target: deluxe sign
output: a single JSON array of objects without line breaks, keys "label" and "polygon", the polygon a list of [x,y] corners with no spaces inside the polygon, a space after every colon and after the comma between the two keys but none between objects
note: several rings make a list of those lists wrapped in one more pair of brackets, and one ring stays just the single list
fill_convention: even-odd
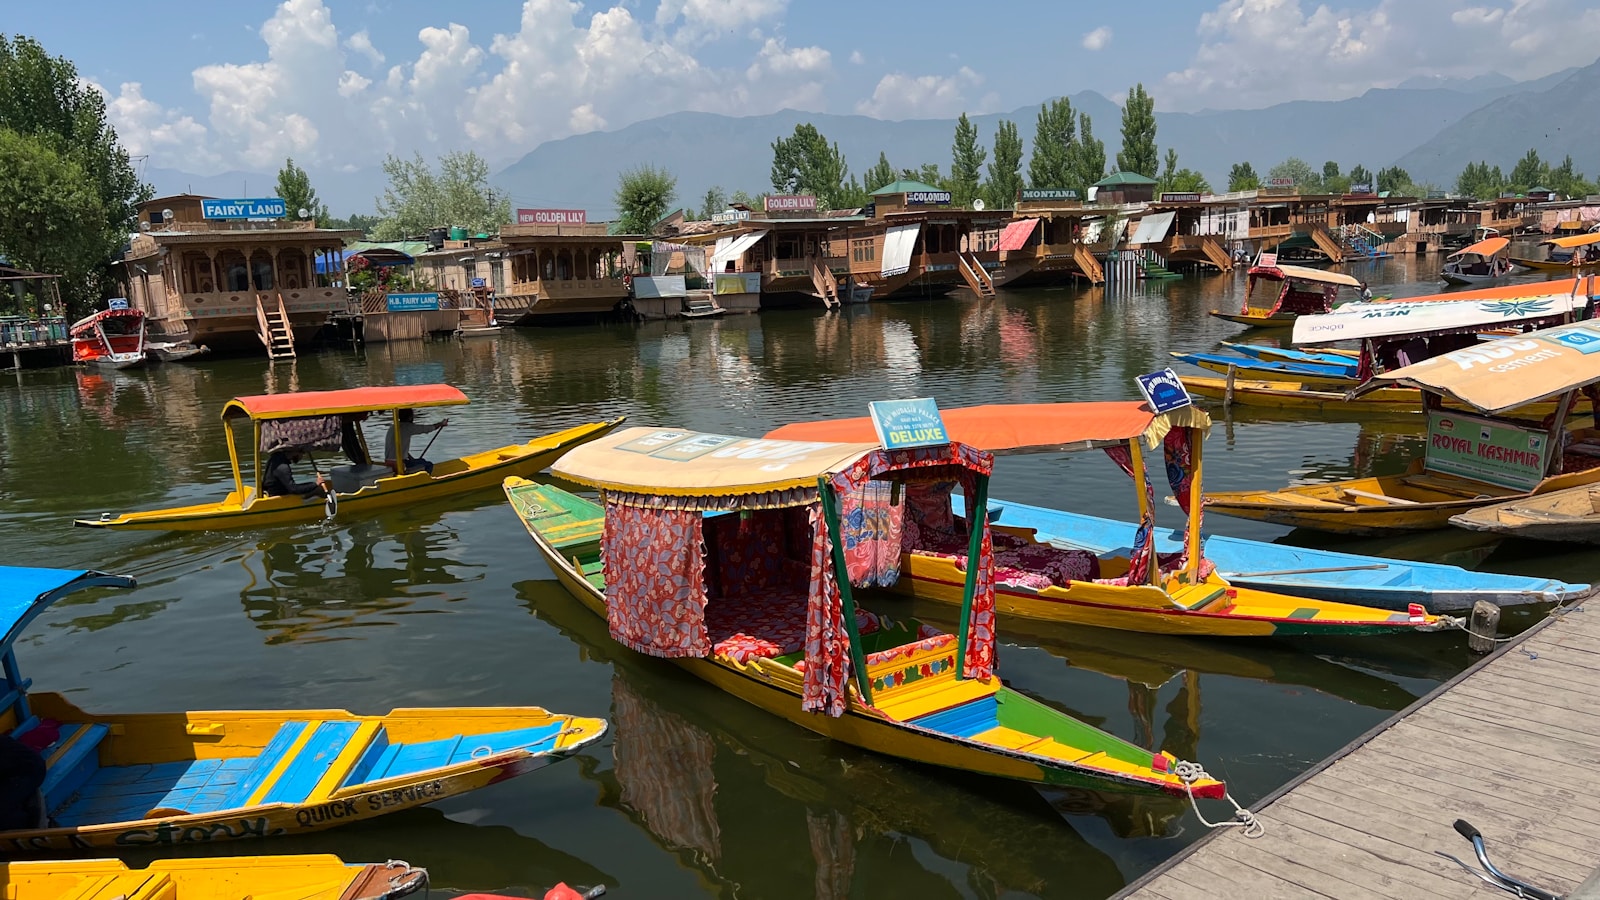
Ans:
[{"label": "deluxe sign", "polygon": [[386,307],[389,312],[410,311],[431,311],[440,309],[440,298],[438,292],[422,292],[420,293],[392,293],[387,295],[386,302]]},{"label": "deluxe sign", "polygon": [[1079,200],[1079,193],[1073,189],[1021,189],[1019,199],[1023,201],[1072,200]]},{"label": "deluxe sign", "polygon": [[912,191],[905,194],[905,205],[947,205],[951,203],[952,196],[950,191]]},{"label": "deluxe sign", "polygon": [[1516,490],[1531,490],[1543,479],[1549,458],[1549,441],[1546,432],[1519,428],[1490,419],[1450,412],[1430,411],[1428,418],[1428,431],[1425,452],[1426,469],[1431,472],[1453,475]]},{"label": "deluxe sign", "polygon": [[1198,202],[1201,198],[1201,194],[1197,192],[1163,192],[1160,196],[1160,202],[1167,203]]},{"label": "deluxe sign", "polygon": [[579,209],[517,209],[516,214],[516,224],[580,225],[586,224],[586,211]]},{"label": "deluxe sign", "polygon": [[809,211],[817,209],[817,199],[814,195],[781,194],[777,195],[770,195],[764,198],[764,209],[769,212],[776,211]]},{"label": "deluxe sign", "polygon": [[1177,374],[1170,367],[1159,372],[1136,376],[1136,381],[1141,392],[1145,397],[1152,412],[1162,414],[1181,408],[1192,405],[1192,400]]},{"label": "deluxe sign", "polygon": [[950,442],[935,400],[931,397],[905,400],[874,401],[869,404],[870,415],[880,441],[886,449],[897,449],[944,445]]},{"label": "deluxe sign", "polygon": [[284,218],[288,214],[286,202],[283,198],[257,198],[253,199],[202,199],[202,218],[216,220],[267,219]]},{"label": "deluxe sign", "polygon": [[112,310],[129,309],[129,301],[125,298],[113,298],[108,301],[108,309]]}]

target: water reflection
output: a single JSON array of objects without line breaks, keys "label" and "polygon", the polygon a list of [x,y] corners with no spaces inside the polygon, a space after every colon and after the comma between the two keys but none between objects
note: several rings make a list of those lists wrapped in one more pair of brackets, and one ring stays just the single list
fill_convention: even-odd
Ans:
[{"label": "water reflection", "polygon": [[[628,653],[611,642],[603,623],[553,581],[521,582],[517,591],[534,613],[575,643],[582,658],[611,664],[614,769],[591,773],[603,789],[601,803],[615,806],[722,895],[847,897],[870,893],[873,885],[892,885],[902,895],[923,897],[998,896],[1011,890],[1038,896],[1099,896],[1114,891],[1126,881],[1115,862],[1068,826],[1026,785],[932,771],[831,742],[770,716],[747,717],[741,701],[721,694],[667,664]],[[924,859],[930,850],[943,864]]]}]

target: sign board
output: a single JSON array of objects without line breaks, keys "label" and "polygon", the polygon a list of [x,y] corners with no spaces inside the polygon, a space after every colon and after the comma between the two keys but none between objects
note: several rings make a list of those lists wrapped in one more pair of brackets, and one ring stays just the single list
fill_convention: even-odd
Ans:
[{"label": "sign board", "polygon": [[1074,189],[1021,189],[1018,200],[1025,201],[1073,200],[1079,199],[1079,193]]},{"label": "sign board", "polygon": [[202,214],[204,219],[215,220],[272,219],[285,217],[288,213],[286,202],[283,198],[248,198],[244,199],[202,199]]},{"label": "sign board", "polygon": [[470,286],[473,288],[482,288],[486,287],[486,279],[479,277],[475,277],[471,279]]},{"label": "sign board", "polygon": [[1374,193],[1372,183],[1357,183],[1350,186],[1350,193],[1355,194],[1369,194]]},{"label": "sign board", "polygon": [[516,224],[572,225],[586,225],[586,210],[576,209],[520,209],[516,209]]},{"label": "sign board", "polygon": [[1295,183],[1293,178],[1277,177],[1279,178],[1269,178],[1265,184],[1275,187],[1292,187]]},{"label": "sign board", "polygon": [[416,293],[389,293],[386,298],[386,307],[389,312],[412,311],[431,311],[440,309],[440,295],[436,292],[420,292]]},{"label": "sign board", "polygon": [[1261,252],[1258,256],[1256,266],[1272,268],[1277,266],[1277,256],[1276,252]]},{"label": "sign board", "polygon": [[125,298],[111,298],[108,302],[108,309],[112,310],[129,309],[129,301]]},{"label": "sign board", "polygon": [[1136,381],[1150,408],[1154,413],[1161,414],[1192,405],[1192,400],[1177,374],[1170,367],[1161,371],[1137,376]]},{"label": "sign board", "polygon": [[905,400],[875,401],[869,403],[870,416],[880,441],[886,449],[898,449],[944,445],[950,442],[935,400],[931,398]]},{"label": "sign board", "polygon": [[1445,190],[1429,190],[1425,192],[1425,199],[1447,199],[1449,195]]},{"label": "sign board", "polygon": [[713,283],[713,292],[718,295],[737,294],[759,294],[761,290],[761,272],[747,272],[745,273],[715,273]]},{"label": "sign board", "polygon": [[710,216],[713,223],[725,224],[738,222],[748,220],[751,214],[749,210],[730,209]]},{"label": "sign board", "polygon": [[950,191],[910,191],[905,194],[905,205],[947,205],[951,203],[952,196]]},{"label": "sign board", "polygon": [[1174,203],[1197,202],[1201,199],[1201,194],[1197,192],[1163,192],[1160,196],[1160,202],[1167,203]]},{"label": "sign board", "polygon": [[764,198],[764,209],[769,212],[778,211],[812,211],[817,209],[817,198],[813,195],[784,194],[769,195]]},{"label": "sign board", "polygon": [[1524,429],[1491,419],[1445,411],[1429,411],[1425,465],[1426,471],[1457,476],[1517,490],[1532,490],[1543,478],[1549,458],[1549,437],[1544,431]]}]

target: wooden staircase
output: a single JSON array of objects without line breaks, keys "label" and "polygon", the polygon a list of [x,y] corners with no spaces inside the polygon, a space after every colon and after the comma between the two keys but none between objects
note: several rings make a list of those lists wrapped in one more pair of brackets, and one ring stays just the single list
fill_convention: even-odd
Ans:
[{"label": "wooden staircase", "polygon": [[823,301],[825,308],[834,309],[841,306],[837,282],[832,273],[823,264],[820,258],[813,257],[811,261],[811,276],[814,288],[819,296]]},{"label": "wooden staircase", "polygon": [[1312,223],[1310,231],[1310,235],[1317,247],[1336,263],[1345,261],[1346,250],[1341,240],[1320,223]]},{"label": "wooden staircase", "polygon": [[996,290],[992,278],[973,253],[960,253],[958,257],[960,271],[967,285],[979,296],[983,298],[995,298]]},{"label": "wooden staircase", "polygon": [[295,358],[296,354],[292,329],[282,298],[281,294],[275,296],[276,304],[269,305],[266,295],[258,294],[256,307],[258,322],[258,335],[267,349],[269,359]]},{"label": "wooden staircase", "polygon": [[1216,239],[1209,235],[1201,236],[1201,248],[1206,258],[1222,272],[1232,271],[1233,266],[1233,259],[1227,251]]},{"label": "wooden staircase", "polygon": [[1346,254],[1355,258],[1379,258],[1389,255],[1378,249],[1389,240],[1382,234],[1357,223],[1339,228],[1339,237]]},{"label": "wooden staircase", "polygon": [[1074,260],[1091,284],[1103,284],[1105,280],[1105,274],[1102,266],[1088,246],[1078,245],[1074,249]]}]

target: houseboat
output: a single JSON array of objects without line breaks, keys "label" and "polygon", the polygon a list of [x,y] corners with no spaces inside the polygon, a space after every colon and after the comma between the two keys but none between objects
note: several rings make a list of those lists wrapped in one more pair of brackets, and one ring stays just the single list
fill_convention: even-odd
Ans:
[{"label": "houseboat", "polygon": [[112,300],[110,308],[98,311],[73,324],[70,331],[72,343],[72,358],[75,363],[101,368],[122,369],[143,365],[146,361],[146,317],[143,311],[129,307],[125,298]]},{"label": "houseboat", "polygon": [[1017,286],[1058,286],[1078,282],[1101,285],[1105,280],[1102,261],[1125,222],[1117,218],[1115,207],[1085,206],[1074,189],[1025,189],[1020,193],[1012,218],[1001,233],[997,246],[1006,283]]},{"label": "houseboat", "polygon": [[1210,194],[1165,192],[1146,207],[1129,240],[1131,246],[1156,253],[1167,268],[1206,268],[1220,272],[1230,272],[1234,265],[1232,257],[1224,243],[1228,238],[1218,229],[1226,220],[1225,216],[1214,214],[1214,208],[1228,209],[1238,205],[1237,201],[1215,199]]},{"label": "houseboat", "polygon": [[710,246],[709,267],[714,291],[719,301],[758,285],[760,308],[818,306],[832,308],[851,302],[853,289],[859,298],[865,291],[852,279],[845,229],[866,222],[866,217],[852,210],[818,211],[815,197],[808,195],[770,195],[764,198],[762,211],[732,207],[714,229],[682,238],[686,243]]},{"label": "houseboat", "polygon": [[503,290],[496,289],[494,301],[497,320],[503,324],[524,324],[563,317],[605,314],[617,309],[630,295],[630,283],[637,270],[635,245],[642,237],[609,234],[605,223],[588,223],[583,210],[518,210],[518,223],[501,226],[498,240],[509,263]]},{"label": "houseboat", "polygon": [[1507,236],[1537,231],[1541,220],[1537,202],[1528,195],[1507,194],[1474,205],[1479,213],[1479,225]]},{"label": "houseboat", "polygon": [[1346,248],[1330,224],[1335,220],[1334,204],[1340,195],[1324,194],[1302,194],[1293,185],[1271,185],[1260,189],[1250,208],[1248,237],[1260,251],[1275,252],[1279,260],[1298,265],[1327,265],[1343,262],[1347,254]]},{"label": "houseboat", "polygon": [[845,225],[843,237],[849,248],[849,275],[852,287],[871,288],[873,299],[940,296],[964,285],[982,297],[994,296],[996,285],[1005,281],[997,248],[1005,214],[951,207],[951,193],[913,180],[899,180],[873,192],[872,216],[857,224]]},{"label": "houseboat", "polygon": [[[361,237],[360,231],[317,228],[314,222],[289,219],[282,200],[225,200],[185,194],[154,199],[138,206],[139,233],[133,236],[122,262],[131,308],[144,312],[154,335],[166,340],[185,340],[217,349],[265,346],[270,356],[293,356],[294,345],[327,324],[331,314],[348,312],[350,302],[339,265],[326,262],[337,258],[346,241]],[[318,259],[325,274],[318,276]]]},{"label": "houseboat", "polygon": [[1417,254],[1461,247],[1471,242],[1480,221],[1479,211],[1473,208],[1469,198],[1438,196],[1431,195],[1426,198],[1411,200],[1399,207],[1395,217],[1404,225],[1404,231],[1385,248],[1392,253],[1410,253]]}]

